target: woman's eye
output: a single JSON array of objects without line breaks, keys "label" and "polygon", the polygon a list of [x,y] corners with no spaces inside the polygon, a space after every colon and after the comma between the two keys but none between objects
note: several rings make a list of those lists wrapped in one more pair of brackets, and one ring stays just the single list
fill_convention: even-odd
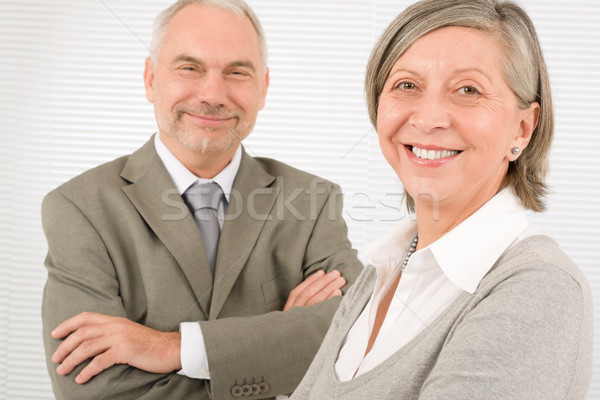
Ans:
[{"label": "woman's eye", "polygon": [[460,89],[459,90],[464,94],[468,95],[472,95],[479,94],[480,93],[478,89],[474,87],[470,86],[465,86]]},{"label": "woman's eye", "polygon": [[414,83],[409,82],[401,82],[397,84],[395,88],[398,89],[409,90],[413,90],[417,87],[416,86]]}]

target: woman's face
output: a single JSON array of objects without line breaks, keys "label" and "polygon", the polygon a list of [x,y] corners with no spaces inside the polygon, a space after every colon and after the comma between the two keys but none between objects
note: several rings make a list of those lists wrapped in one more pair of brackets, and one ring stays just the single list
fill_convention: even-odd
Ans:
[{"label": "woman's face", "polygon": [[377,122],[380,145],[384,156],[400,178],[409,194],[415,199],[417,206],[429,204],[433,207],[455,207],[450,209],[471,209],[470,214],[496,194],[507,172],[509,162],[517,158],[510,150],[515,147],[525,148],[536,125],[539,106],[535,103],[525,111],[518,107],[516,97],[505,81],[501,69],[502,50],[498,42],[481,30],[459,27],[444,27],[429,33],[418,40],[397,60],[380,95]]}]

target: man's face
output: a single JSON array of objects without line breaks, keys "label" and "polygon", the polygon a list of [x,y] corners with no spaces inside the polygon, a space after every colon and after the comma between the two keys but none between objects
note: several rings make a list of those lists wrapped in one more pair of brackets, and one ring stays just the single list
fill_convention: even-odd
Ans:
[{"label": "man's face", "polygon": [[153,103],[161,140],[177,156],[183,152],[206,153],[232,153],[243,138],[249,134],[255,123],[258,111],[263,108],[269,81],[268,71],[263,63],[259,40],[250,20],[245,16],[238,16],[229,11],[214,7],[190,5],[178,11],[169,23],[155,64],[147,58],[144,78],[148,100]]}]

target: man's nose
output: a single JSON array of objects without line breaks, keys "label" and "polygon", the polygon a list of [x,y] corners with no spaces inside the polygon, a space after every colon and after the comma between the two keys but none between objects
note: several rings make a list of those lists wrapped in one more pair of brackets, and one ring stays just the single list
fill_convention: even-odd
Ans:
[{"label": "man's nose", "polygon": [[193,88],[194,95],[199,103],[205,103],[215,107],[224,106],[227,95],[227,86],[223,76],[219,73],[215,72],[207,72],[202,78],[197,81]]}]

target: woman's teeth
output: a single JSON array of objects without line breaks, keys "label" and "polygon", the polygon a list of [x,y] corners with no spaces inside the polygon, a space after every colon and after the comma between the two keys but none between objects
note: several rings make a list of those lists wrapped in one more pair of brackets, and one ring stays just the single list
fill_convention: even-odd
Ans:
[{"label": "woman's teeth", "polygon": [[454,150],[429,150],[423,149],[413,146],[412,151],[415,156],[422,159],[435,160],[450,157],[455,155],[459,153],[458,151]]}]

